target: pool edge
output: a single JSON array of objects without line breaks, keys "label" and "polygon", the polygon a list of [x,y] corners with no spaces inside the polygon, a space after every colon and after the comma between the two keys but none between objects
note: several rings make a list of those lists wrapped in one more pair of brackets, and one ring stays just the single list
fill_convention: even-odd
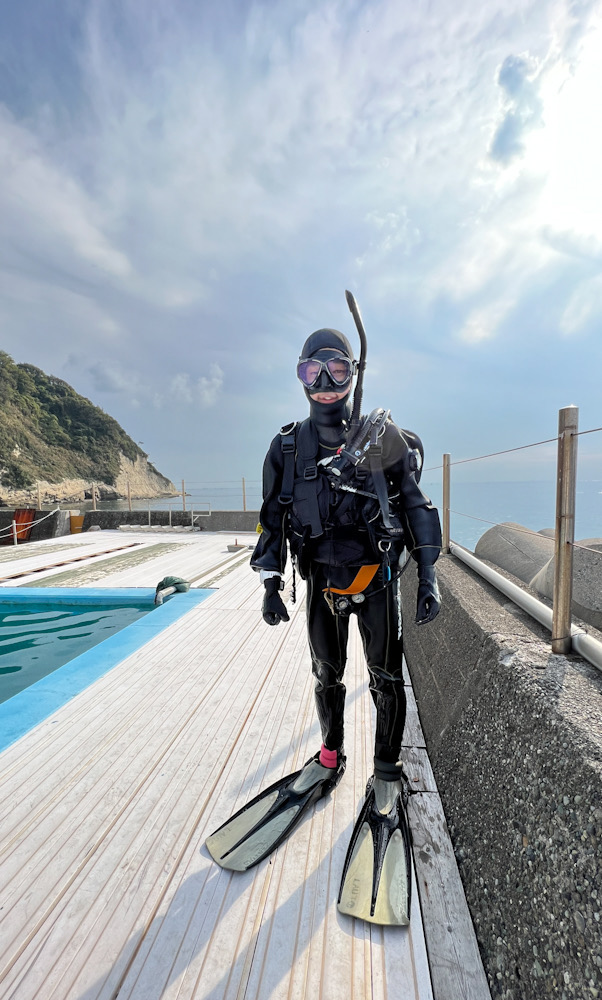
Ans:
[{"label": "pool edge", "polygon": [[[0,754],[6,749],[88,687],[116,667],[129,656],[214,593],[214,589],[194,588],[187,592],[175,594],[147,615],[117,632],[0,704]],[[125,603],[133,601],[134,588],[126,588],[109,591],[98,588],[78,588],[78,601],[84,601],[86,597],[102,595],[106,603],[112,603],[112,596],[118,603],[122,596]],[[137,588],[137,600],[143,595],[154,598],[154,591],[147,588]],[[76,588],[61,588],[62,598],[70,603],[75,595],[67,592]],[[40,588],[48,600],[50,588]]]}]

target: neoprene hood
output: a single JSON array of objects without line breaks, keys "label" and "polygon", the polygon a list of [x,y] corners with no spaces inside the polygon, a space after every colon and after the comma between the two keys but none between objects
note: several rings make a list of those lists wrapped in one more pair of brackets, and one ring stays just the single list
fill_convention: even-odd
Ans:
[{"label": "neoprene hood", "polygon": [[[351,412],[350,400],[351,378],[349,384],[349,393],[342,399],[335,403],[326,404],[320,403],[313,398],[314,394],[331,391],[339,393],[345,388],[333,382],[328,376],[327,371],[322,371],[317,383],[310,389],[304,386],[304,391],[310,404],[310,417],[315,424],[325,426],[331,426],[340,425],[343,420],[348,420]],[[329,328],[323,328],[312,333],[305,342],[300,355],[301,359],[316,357],[319,351],[322,358],[327,358],[327,351],[333,351],[332,358],[339,352],[343,354],[351,361],[353,360],[353,351],[349,342],[342,332]]]}]

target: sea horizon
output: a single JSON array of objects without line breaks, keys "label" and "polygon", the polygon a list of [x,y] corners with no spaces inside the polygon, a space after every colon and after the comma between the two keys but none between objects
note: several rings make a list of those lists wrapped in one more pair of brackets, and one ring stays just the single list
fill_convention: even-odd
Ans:
[{"label": "sea horizon", "polygon": [[[555,528],[556,483],[552,480],[455,482],[452,477],[450,509],[451,538],[455,541],[473,550],[480,537],[495,524],[513,522],[535,531]],[[602,538],[602,479],[577,482],[575,539]],[[219,484],[186,494],[186,511],[229,510],[243,510],[243,500],[240,485]],[[132,511],[182,511],[182,497],[178,496],[131,500]],[[441,481],[423,479],[421,486],[433,503],[440,509],[442,501]],[[249,482],[246,493],[246,509],[258,511],[261,503],[259,488]],[[128,500],[97,501],[97,510],[128,510]],[[60,503],[61,509],[78,509],[83,512],[93,509],[92,500]],[[52,505],[45,504],[44,509],[50,509]]]}]

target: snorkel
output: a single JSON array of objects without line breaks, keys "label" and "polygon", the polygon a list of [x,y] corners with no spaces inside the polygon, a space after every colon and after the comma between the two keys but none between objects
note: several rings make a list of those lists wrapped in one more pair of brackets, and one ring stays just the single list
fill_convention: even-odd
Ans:
[{"label": "snorkel", "polygon": [[354,394],[351,418],[345,445],[346,449],[350,449],[355,435],[359,428],[363,389],[363,377],[366,364],[367,340],[359,308],[353,295],[350,291],[346,290],[345,294],[347,303],[354,319],[360,340],[360,356],[356,386]]}]

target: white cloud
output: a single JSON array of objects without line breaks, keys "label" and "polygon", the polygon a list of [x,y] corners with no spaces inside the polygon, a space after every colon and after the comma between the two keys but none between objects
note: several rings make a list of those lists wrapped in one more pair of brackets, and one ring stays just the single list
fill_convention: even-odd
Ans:
[{"label": "white cloud", "polygon": [[563,333],[569,336],[579,333],[586,325],[602,315],[602,277],[595,277],[579,285],[573,293],[560,318],[560,328]]},{"label": "white cloud", "polygon": [[545,226],[540,230],[542,240],[558,253],[588,261],[598,262],[602,261],[602,232],[599,236],[591,233],[582,233],[572,230],[564,231],[555,229],[551,226]]},{"label": "white cloud", "polygon": [[210,365],[208,378],[203,376],[198,379],[197,386],[198,397],[203,408],[211,408],[216,402],[223,385],[224,374],[219,365],[214,363]]},{"label": "white cloud", "polygon": [[[98,361],[87,367],[87,372],[92,378],[94,387],[98,392],[119,393],[127,392],[131,393],[133,389],[133,382],[138,381],[131,374],[119,369],[115,366]],[[76,359],[72,357],[71,364],[77,365]]]},{"label": "white cloud", "polygon": [[153,391],[153,403],[156,408],[178,408],[193,405],[199,406],[203,409],[208,409],[215,405],[223,386],[224,374],[220,366],[213,362],[209,367],[209,375],[195,378],[186,373],[178,373],[171,378],[167,392]]},{"label": "white cloud", "polygon": [[407,258],[420,241],[420,233],[417,227],[410,220],[407,207],[403,205],[399,210],[386,212],[372,211],[366,215],[365,220],[371,234],[365,253],[356,259],[357,266],[361,269],[367,264],[374,266],[387,266],[391,254],[396,252]]},{"label": "white cloud", "polygon": [[90,266],[113,278],[120,279],[129,275],[131,268],[129,260],[110,240],[104,231],[102,213],[73,177],[53,161],[51,155],[28,128],[17,123],[5,108],[0,107],[0,214],[2,239],[19,248],[27,256],[35,256],[41,248],[52,259],[57,257],[69,266],[77,268],[85,275]]},{"label": "white cloud", "polygon": [[169,389],[170,393],[173,397],[175,403],[191,403],[193,398],[190,376],[181,373],[175,376],[171,379]]},{"label": "white cloud", "polygon": [[486,306],[472,310],[469,314],[460,333],[460,339],[471,344],[476,344],[494,337],[501,323],[511,311],[516,303],[511,299],[502,299],[498,301],[489,302]]},{"label": "white cloud", "polygon": [[[42,57],[50,77],[65,45],[80,73],[53,105],[40,83],[37,104],[0,113],[0,281],[3,346],[47,367],[84,342],[86,355],[77,370],[82,379],[122,410],[136,404],[170,441],[178,408],[212,407],[220,397],[227,368],[231,420],[242,449],[244,434],[262,437],[264,428],[244,420],[250,397],[268,392],[311,329],[328,324],[353,332],[342,291],[352,285],[382,351],[401,342],[430,365],[438,353],[460,351],[467,366],[525,325],[539,300],[549,311],[548,344],[560,333],[589,328],[602,307],[583,283],[598,261],[602,227],[598,189],[602,165],[589,122],[600,118],[596,39],[587,35],[595,5],[565,0],[438,1],[435,5],[319,0],[278,4],[248,0],[232,5],[92,1],[77,8],[78,32],[53,31]],[[28,92],[35,93],[37,63],[27,63]],[[260,406],[261,422],[270,423],[270,408]]]}]

